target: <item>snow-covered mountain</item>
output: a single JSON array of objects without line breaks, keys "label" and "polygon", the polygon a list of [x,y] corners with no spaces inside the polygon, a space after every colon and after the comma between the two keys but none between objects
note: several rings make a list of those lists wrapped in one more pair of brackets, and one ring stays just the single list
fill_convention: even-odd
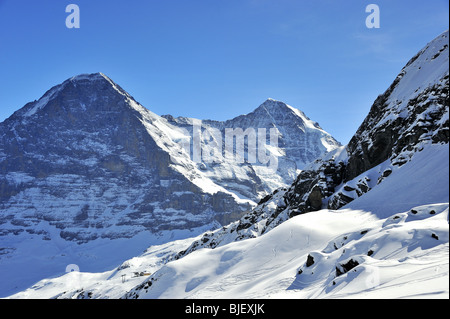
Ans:
[{"label": "snow-covered mountain", "polygon": [[[322,153],[337,148],[340,144],[300,111],[281,102],[268,100],[250,114],[225,122],[159,116],[145,108],[118,85],[101,72],[76,76],[50,89],[39,100],[29,103],[0,124],[0,262],[1,296],[23,288],[41,278],[60,274],[68,264],[77,264],[82,270],[97,271],[107,269],[127,258],[138,254],[150,245],[193,236],[236,220],[254,207],[259,199],[279,187],[290,185],[302,166]],[[194,157],[195,123],[199,123],[199,140],[200,150],[212,145],[210,132],[216,129],[221,135],[228,129],[239,135],[239,129],[267,130],[266,148],[258,147],[277,164],[275,170],[266,163],[248,161],[249,148],[245,143],[245,161],[223,156],[220,161],[208,162]],[[276,129],[276,146],[269,138],[269,129]],[[34,271],[27,271],[31,264]]]},{"label": "snow-covered mountain", "polygon": [[[332,136],[321,128],[318,123],[311,120],[301,111],[280,101],[268,99],[252,112],[226,121],[201,120],[183,117],[175,118],[169,115],[163,116],[173,125],[185,131],[188,136],[194,136],[193,130],[196,124],[201,126],[201,141],[202,145],[220,144],[218,149],[222,150],[218,160],[213,157],[209,163],[202,161],[199,165],[202,173],[219,185],[240,195],[257,201],[266,195],[281,187],[290,185],[304,167],[318,157],[341,146]],[[249,147],[250,142],[246,142],[243,154],[244,161],[238,164],[234,156],[230,159],[223,155],[226,145],[227,138],[226,133],[228,129],[234,133],[243,135],[250,140],[252,132],[259,148],[259,129],[265,129],[265,134],[261,135],[267,146],[267,151],[271,158],[272,163],[261,162],[257,153],[254,161],[248,160]],[[276,129],[277,137],[274,146],[270,136],[270,129]],[[236,141],[234,141],[234,149],[236,149]],[[193,154],[191,148],[191,159]]]},{"label": "snow-covered mountain", "polygon": [[126,261],[116,268],[102,273],[73,272],[57,278],[46,279],[11,298],[41,297],[46,298],[347,298],[449,298],[449,143],[448,118],[449,56],[447,31],[436,38],[410,60],[386,92],[378,97],[365,120],[348,145],[338,148],[306,166],[291,186],[278,189],[260,200],[257,207],[237,221],[196,237],[152,246],[142,254]]}]

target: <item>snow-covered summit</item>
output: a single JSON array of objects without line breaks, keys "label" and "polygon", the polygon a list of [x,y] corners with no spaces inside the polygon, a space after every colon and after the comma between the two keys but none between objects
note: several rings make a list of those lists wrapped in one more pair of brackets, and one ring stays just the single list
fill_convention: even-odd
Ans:
[{"label": "snow-covered summit", "polygon": [[105,79],[109,81],[112,80],[104,74],[100,72],[95,72],[97,73],[89,73],[81,74],[74,76],[69,79],[69,81],[82,81],[86,80],[91,81],[103,80]]},{"label": "snow-covered summit", "polygon": [[320,128],[317,122],[311,121],[302,111],[287,104],[281,101],[269,98],[259,106],[258,109],[262,109],[261,111],[267,112],[267,115],[272,117],[281,114],[285,113],[286,114],[293,113],[304,121],[306,126],[313,128]]},{"label": "snow-covered summit", "polygon": [[302,169],[309,163],[318,157],[342,145],[331,136],[331,135],[320,127],[317,122],[313,121],[306,116],[304,112],[283,102],[269,98],[253,111],[245,115],[241,115],[223,123],[225,127],[240,127],[244,128],[253,126],[256,127],[272,127],[277,128],[280,134],[279,144],[289,158],[294,160],[298,169]]},{"label": "snow-covered summit", "polygon": [[264,113],[275,121],[282,121],[286,118],[296,118],[295,124],[304,132],[318,132],[321,136],[321,144],[327,151],[331,151],[342,145],[331,136],[331,135],[321,128],[319,124],[308,117],[304,112],[299,109],[289,105],[281,101],[276,100],[269,97],[265,102],[260,105],[255,111],[257,113]]},{"label": "snow-covered summit", "polygon": [[[14,113],[11,117],[11,120],[21,116],[23,120],[27,121],[30,116],[38,116],[44,108],[48,107],[52,110],[57,111],[65,108],[61,103],[65,100],[70,99],[74,101],[78,99],[77,103],[71,103],[72,106],[79,107],[80,111],[85,111],[87,107],[93,107],[104,106],[108,103],[108,99],[115,95],[116,93],[131,101],[135,102],[133,98],[123,89],[104,74],[99,72],[90,74],[81,74],[70,78],[61,83],[56,85],[50,89],[39,99],[29,103]],[[132,106],[129,102],[121,106]],[[58,106],[58,110],[53,107],[56,103]],[[99,100],[98,104],[95,100]]]}]

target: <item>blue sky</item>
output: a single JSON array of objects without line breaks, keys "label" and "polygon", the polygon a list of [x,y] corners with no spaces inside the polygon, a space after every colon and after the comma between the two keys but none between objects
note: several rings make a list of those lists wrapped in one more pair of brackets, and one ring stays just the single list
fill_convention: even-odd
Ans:
[{"label": "blue sky", "polygon": [[[252,111],[269,97],[283,101],[303,111],[345,145],[367,114],[375,98],[385,91],[408,60],[435,37],[447,29],[449,4],[447,0],[241,0],[69,0],[0,0],[0,122],[28,102],[39,98],[50,88],[77,74],[103,72],[131,94],[140,103],[157,114],[226,120]],[[372,2],[380,7],[380,29],[368,29],[365,24],[366,16],[365,8]],[[80,9],[80,29],[68,29],[65,24],[67,4],[76,3]]]}]

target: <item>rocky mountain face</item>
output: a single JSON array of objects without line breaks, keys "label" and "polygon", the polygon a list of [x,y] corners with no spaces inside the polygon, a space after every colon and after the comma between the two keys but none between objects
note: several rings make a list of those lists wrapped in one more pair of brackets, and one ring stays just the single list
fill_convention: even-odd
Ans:
[{"label": "rocky mountain face", "polygon": [[[300,111],[281,102],[268,100],[252,113],[224,122],[158,116],[142,106],[130,95],[103,73],[77,75],[50,89],[38,100],[29,103],[0,124],[0,264],[6,265],[26,254],[23,250],[33,250],[49,259],[60,256],[62,264],[70,264],[69,256],[78,256],[90,246],[92,258],[100,258],[94,242],[108,243],[110,249],[115,247],[111,240],[139,238],[140,252],[154,241],[160,243],[170,239],[189,237],[237,220],[254,207],[259,199],[278,188],[291,184],[300,169],[309,161],[323,153],[339,146],[338,142]],[[220,154],[225,150],[225,134],[227,129],[243,137],[245,158],[241,161],[233,157],[222,156],[212,162],[203,157],[206,147],[217,146]],[[252,128],[257,135],[263,128],[266,135],[257,140],[259,144],[266,143],[262,154],[276,164],[273,168],[267,161],[250,161],[248,156],[253,153],[248,140]],[[270,128],[276,132],[276,140],[270,140]],[[238,150],[237,141],[231,140],[232,151]],[[193,153],[199,150],[201,157],[196,159]],[[217,142],[217,134],[223,137]]]},{"label": "rocky mountain face", "polygon": [[425,148],[434,144],[449,144],[449,35],[448,30],[432,41],[406,64],[387,91],[379,96],[372,106],[369,113],[347,146],[337,148],[305,166],[291,186],[280,188],[260,200],[257,207],[237,221],[212,232],[205,233],[202,238],[194,242],[186,249],[170,257],[178,259],[202,247],[214,248],[232,242],[260,236],[294,216],[326,208],[335,210],[341,208],[375,188]]},{"label": "rocky mountain face", "polygon": [[[203,226],[216,220],[225,224],[241,216],[261,196],[293,180],[299,168],[322,153],[333,149],[340,144],[301,112],[281,102],[268,100],[252,113],[226,122],[205,121],[201,125],[202,147],[207,141],[206,131],[212,127],[225,134],[225,128],[268,128],[276,127],[281,133],[276,149],[277,169],[276,174],[265,169],[264,165],[253,165],[247,161],[237,164],[234,158],[206,164],[202,160],[194,162],[191,155],[181,152],[178,141],[182,138],[192,138],[193,119],[160,117],[144,108],[109,78],[101,73],[74,77],[48,91],[40,100],[30,103],[15,113],[0,126],[0,177],[1,221],[3,225],[20,226],[2,228],[3,235],[25,231],[34,232],[33,228],[43,221],[62,230],[60,234],[64,239],[83,242],[98,238],[130,237],[143,230],[156,231],[192,228]],[[42,231],[43,238],[48,239],[49,235]]]},{"label": "rocky mountain face", "polygon": [[48,230],[38,228],[42,222],[61,230],[59,235],[68,241],[86,242],[100,237],[105,238],[130,237],[143,230],[159,231],[177,228],[192,228],[214,221],[214,214],[240,213],[251,206],[236,202],[232,195],[224,192],[206,193],[171,166],[170,156],[158,144],[152,134],[165,134],[157,125],[151,126],[151,135],[147,126],[159,119],[134,101],[131,97],[101,73],[73,78],[47,92],[39,101],[28,104],[4,122],[0,129],[2,158],[0,165],[2,235],[6,236],[20,232],[37,232],[45,239],[51,239]]}]

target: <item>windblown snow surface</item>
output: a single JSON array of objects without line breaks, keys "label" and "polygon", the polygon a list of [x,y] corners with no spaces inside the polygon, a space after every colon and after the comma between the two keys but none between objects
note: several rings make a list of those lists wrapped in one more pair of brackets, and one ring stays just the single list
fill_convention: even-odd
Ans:
[{"label": "windblown snow surface", "polygon": [[296,216],[260,236],[240,241],[233,241],[214,248],[201,248],[179,259],[167,262],[173,254],[187,248],[192,242],[203,236],[151,247],[141,255],[126,261],[116,268],[103,273],[69,272],[59,277],[42,280],[26,290],[9,297],[14,298],[239,298],[449,298],[449,208],[448,167],[449,155],[448,144],[428,144],[400,169],[393,172],[387,180],[340,210],[324,210]]}]

